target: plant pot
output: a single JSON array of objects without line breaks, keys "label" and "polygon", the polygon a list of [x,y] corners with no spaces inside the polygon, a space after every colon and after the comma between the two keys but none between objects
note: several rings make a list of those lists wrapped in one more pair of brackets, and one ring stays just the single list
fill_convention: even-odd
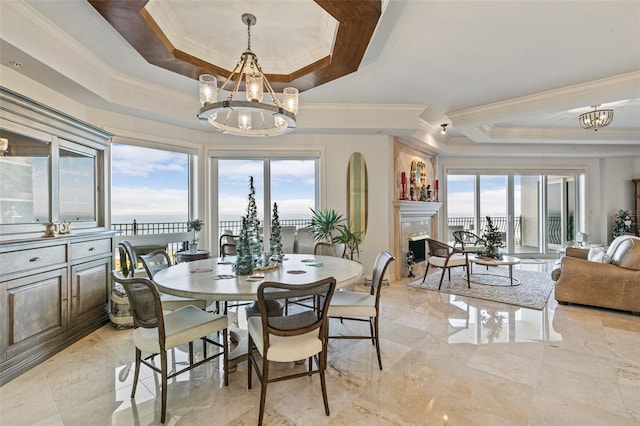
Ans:
[{"label": "plant pot", "polygon": [[198,243],[196,242],[191,242],[189,245],[189,252],[192,253],[197,253],[198,251]]}]

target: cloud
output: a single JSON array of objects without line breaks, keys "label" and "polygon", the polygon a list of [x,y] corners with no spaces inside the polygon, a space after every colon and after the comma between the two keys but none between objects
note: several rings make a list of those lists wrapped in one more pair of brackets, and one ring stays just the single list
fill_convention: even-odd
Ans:
[{"label": "cloud", "polygon": [[186,154],[127,145],[113,144],[112,153],[112,171],[114,176],[118,175],[142,177],[148,177],[151,173],[160,172],[174,171],[178,172],[185,171],[188,167],[188,155]]},{"label": "cloud", "polygon": [[181,214],[188,215],[188,190],[162,189],[157,189],[146,187],[129,187],[119,186],[112,188],[112,212],[117,215],[150,214],[156,215],[160,214],[173,215]]}]

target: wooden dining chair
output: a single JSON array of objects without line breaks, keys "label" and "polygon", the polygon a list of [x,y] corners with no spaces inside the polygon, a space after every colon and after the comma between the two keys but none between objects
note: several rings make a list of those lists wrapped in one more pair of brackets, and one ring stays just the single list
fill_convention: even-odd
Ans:
[{"label": "wooden dining chair", "polygon": [[329,307],[329,317],[357,321],[364,321],[369,322],[370,335],[348,335],[342,334],[329,336],[329,338],[342,339],[371,339],[373,345],[375,346],[380,370],[382,370],[382,366],[379,336],[379,326],[380,298],[383,281],[386,270],[389,264],[396,259],[388,251],[383,251],[378,254],[375,261],[371,282],[370,292],[336,291]]},{"label": "wooden dining chair", "polygon": [[[296,285],[273,282],[264,282],[258,287],[257,298],[261,316],[248,317],[247,324],[249,337],[248,342],[248,389],[252,388],[252,370],[254,370],[261,383],[260,407],[258,424],[262,426],[264,415],[268,383],[319,374],[326,416],[330,414],[325,378],[328,328],[327,310],[336,286],[336,279],[332,277],[308,284]],[[317,297],[321,304],[317,309],[299,306],[291,310],[285,316],[269,316],[267,304],[275,302],[279,303],[287,298],[308,297]],[[301,371],[299,366],[295,372],[270,378],[270,362],[292,362],[308,359],[308,369]],[[258,360],[261,356],[261,369]],[[312,369],[315,360],[316,369]]]},{"label": "wooden dining chair", "polygon": [[[136,348],[134,377],[131,397],[134,399],[142,363],[161,375],[161,423],[165,422],[166,415],[168,379],[172,378],[216,358],[222,357],[224,382],[228,387],[228,345],[227,334],[228,320],[227,316],[204,311],[193,306],[185,306],[165,314],[160,299],[160,295],[154,283],[149,278],[125,278],[119,271],[112,271],[112,277],[115,282],[123,286],[131,303],[134,323],[133,341]],[[171,349],[188,343],[189,353],[189,365],[182,369],[169,373],[167,362],[167,351]],[[202,340],[204,359],[194,363],[193,341]],[[223,350],[207,357],[207,343]],[[222,331],[221,343],[208,337],[217,334]],[[160,367],[151,361],[156,355],[160,355]],[[143,358],[142,353],[147,353],[151,355]]]},{"label": "wooden dining chair", "polygon": [[439,241],[433,239],[427,238],[428,256],[425,271],[422,282],[424,283],[430,266],[434,266],[442,268],[442,272],[439,283],[438,290],[440,290],[445,273],[448,272],[449,282],[451,279],[451,268],[462,267],[466,270],[468,288],[470,288],[470,274],[468,256],[468,252],[448,245]]},{"label": "wooden dining chair", "polygon": [[[153,280],[154,275],[159,271],[172,266],[171,258],[166,250],[159,249],[145,255],[140,255],[139,258],[149,278]],[[165,293],[160,293],[163,309],[168,310],[174,310],[183,306],[192,305],[204,310],[207,306],[208,301],[181,297]]]}]

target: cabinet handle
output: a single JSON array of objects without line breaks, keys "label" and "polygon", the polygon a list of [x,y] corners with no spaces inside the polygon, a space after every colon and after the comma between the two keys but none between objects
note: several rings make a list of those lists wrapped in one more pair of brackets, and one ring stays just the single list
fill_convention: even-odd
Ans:
[{"label": "cabinet handle", "polygon": [[35,257],[30,258],[29,262],[36,262],[41,260],[43,258],[39,256],[37,256]]},{"label": "cabinet handle", "polygon": [[94,251],[97,249],[95,247],[91,247],[87,250],[90,252]]}]

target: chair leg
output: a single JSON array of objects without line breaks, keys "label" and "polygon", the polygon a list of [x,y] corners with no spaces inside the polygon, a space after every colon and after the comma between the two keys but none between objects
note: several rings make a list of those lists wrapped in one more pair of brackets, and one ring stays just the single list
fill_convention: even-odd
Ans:
[{"label": "chair leg", "polygon": [[[326,415],[329,416],[330,414],[328,399],[326,387],[325,373],[325,369],[319,367],[319,372],[322,392]],[[323,350],[320,354],[320,364],[326,364],[326,359],[327,353]]]},{"label": "chair leg", "polygon": [[375,320],[371,317],[370,319],[369,317],[370,332],[372,344],[374,346],[376,345],[375,338],[375,334],[373,320]]},{"label": "chair leg", "polygon": [[161,423],[165,422],[166,415],[167,395],[168,391],[167,386],[168,386],[167,379],[167,354],[165,350],[160,354],[161,358],[161,374],[162,378],[161,401]]},{"label": "chair leg", "polygon": [[380,347],[379,334],[378,317],[374,318],[375,326],[375,343],[379,365],[380,370],[382,370],[381,354]]},{"label": "chair leg", "polygon": [[264,412],[266,400],[266,396],[268,380],[268,376],[269,362],[264,355],[263,357],[263,361],[262,378],[261,387],[260,408],[258,424],[260,426],[263,424]]},{"label": "chair leg", "polygon": [[253,344],[251,336],[249,334],[248,341],[247,363],[248,370],[247,375],[247,388],[250,389],[252,388],[252,379],[253,359],[252,352],[253,348]]},{"label": "chair leg", "polygon": [[135,372],[134,370],[133,386],[131,396],[132,399],[133,397],[134,399],[137,386],[139,375],[141,362],[141,358],[142,354],[141,350],[136,347]]},{"label": "chair leg", "polygon": [[228,332],[226,327],[224,330],[223,328],[223,368],[224,380],[225,386],[228,386],[229,382],[228,371],[229,370],[228,363],[228,358],[229,354],[228,347]]},{"label": "chair leg", "polygon": [[442,289],[441,288],[441,287],[443,280],[444,277],[446,272],[446,268],[444,268],[441,275],[441,278],[440,278],[438,290]]},{"label": "chair leg", "polygon": [[430,264],[428,262],[425,269],[425,272],[423,278],[422,283],[424,283],[429,269]]},{"label": "chair leg", "polygon": [[467,267],[466,266],[467,276],[467,281],[468,287],[470,290],[470,273],[469,269],[471,268]]}]

